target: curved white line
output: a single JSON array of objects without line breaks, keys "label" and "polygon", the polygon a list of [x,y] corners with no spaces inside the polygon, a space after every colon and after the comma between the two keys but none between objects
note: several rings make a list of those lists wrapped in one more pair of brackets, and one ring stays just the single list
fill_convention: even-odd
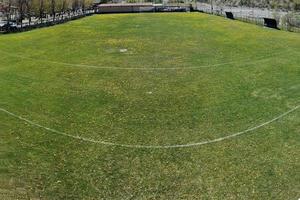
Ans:
[{"label": "curved white line", "polygon": [[171,145],[137,145],[123,144],[110,142],[95,140],[83,137],[71,135],[57,130],[46,127],[34,122],[6,110],[2,108],[0,108],[0,112],[1,111],[20,120],[24,121],[29,124],[36,127],[44,129],[50,132],[68,137],[86,142],[105,145],[114,146],[124,147],[129,148],[134,148],[155,149],[161,149],[180,148],[184,148],[189,147],[198,146],[215,143],[219,142],[239,136],[248,133],[272,123],[278,120],[295,111],[300,108],[300,104],[290,110],[268,121],[254,127],[223,137],[211,140],[207,140],[202,142],[185,144]]},{"label": "curved white line", "polygon": [[[43,62],[55,64],[68,66],[73,67],[81,67],[88,68],[101,69],[122,70],[176,70],[195,69],[206,68],[215,67],[232,64],[236,63],[241,62],[244,64],[254,64],[267,61],[277,55],[281,55],[282,53],[283,52],[274,53],[267,56],[262,56],[257,59],[257,57],[254,61],[253,58],[240,59],[233,61],[214,64],[191,67],[172,67],[168,68],[164,67],[156,67],[158,68],[152,67],[113,67],[97,66],[93,65],[77,64],[53,61],[49,60],[32,58],[15,54],[10,53],[0,50],[0,52],[9,56],[24,59]],[[289,53],[290,50],[285,51]],[[247,62],[247,63],[243,63],[245,62]]]}]

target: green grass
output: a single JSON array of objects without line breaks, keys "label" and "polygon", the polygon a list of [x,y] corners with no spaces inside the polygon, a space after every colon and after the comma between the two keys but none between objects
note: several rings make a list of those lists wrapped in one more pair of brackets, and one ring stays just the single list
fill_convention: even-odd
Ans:
[{"label": "green grass", "polygon": [[[168,145],[194,143],[226,136],[266,122],[300,104],[300,35],[263,28],[253,25],[198,13],[185,14],[142,14],[98,15],[56,26],[23,33],[0,36],[0,107],[41,125],[70,134],[92,139],[124,144],[141,145]],[[300,112],[297,110],[284,118],[245,135],[217,143],[189,148],[161,149],[136,149],[88,143],[56,134],[31,125],[0,111],[0,199],[10,198],[65,199],[298,199],[300,195],[299,157],[300,153]],[[77,66],[80,64],[100,67]],[[124,54],[119,49],[128,49]]]}]

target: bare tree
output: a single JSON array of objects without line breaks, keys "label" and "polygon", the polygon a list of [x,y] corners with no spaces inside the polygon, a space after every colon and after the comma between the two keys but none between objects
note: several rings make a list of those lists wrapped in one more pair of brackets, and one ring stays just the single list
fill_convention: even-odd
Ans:
[{"label": "bare tree", "polygon": [[21,25],[22,28],[23,26],[23,22],[25,15],[25,1],[27,0],[17,0],[18,14],[19,14],[18,21]]},{"label": "bare tree", "polygon": [[54,23],[56,16],[56,1],[55,0],[51,0],[51,6],[50,4],[51,8],[51,14],[53,18],[52,18]]},{"label": "bare tree", "polygon": [[44,11],[45,11],[44,2],[45,4],[44,0],[39,0],[39,9],[38,7],[39,14],[39,18],[41,22],[42,23],[43,23]]},{"label": "bare tree", "polygon": [[25,0],[26,14],[28,18],[29,23],[29,27],[31,25],[32,13],[32,2],[33,4],[32,0]]},{"label": "bare tree", "polygon": [[8,3],[5,9],[6,15],[7,24],[10,25],[11,18],[12,8],[12,2],[13,4],[12,0],[8,0],[8,2],[6,3]]}]

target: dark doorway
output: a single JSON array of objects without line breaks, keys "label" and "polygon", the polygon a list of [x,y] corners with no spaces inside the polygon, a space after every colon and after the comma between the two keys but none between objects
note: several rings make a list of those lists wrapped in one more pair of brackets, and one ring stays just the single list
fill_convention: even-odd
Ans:
[{"label": "dark doorway", "polygon": [[276,20],[271,18],[264,18],[264,26],[271,28],[278,29],[278,25]]},{"label": "dark doorway", "polygon": [[234,16],[232,12],[224,12],[226,13],[226,17],[229,19],[230,19],[234,20]]}]

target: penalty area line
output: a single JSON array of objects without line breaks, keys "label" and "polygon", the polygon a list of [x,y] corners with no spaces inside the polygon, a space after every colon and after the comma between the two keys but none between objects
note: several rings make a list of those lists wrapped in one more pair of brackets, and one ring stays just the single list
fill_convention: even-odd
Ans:
[{"label": "penalty area line", "polygon": [[126,144],[116,143],[92,139],[79,136],[76,136],[60,131],[41,125],[28,119],[11,112],[3,108],[0,108],[0,111],[15,118],[25,122],[31,125],[45,130],[49,132],[78,140],[90,143],[105,145],[110,146],[114,146],[130,148],[156,149],[163,149],[182,148],[193,147],[216,143],[236,137],[256,130],[272,123],[294,112],[300,108],[300,105],[297,106],[270,120],[258,125],[236,133],[233,133],[227,136],[218,138],[212,140],[208,140],[196,143],[181,144],[169,145],[142,145]]}]

